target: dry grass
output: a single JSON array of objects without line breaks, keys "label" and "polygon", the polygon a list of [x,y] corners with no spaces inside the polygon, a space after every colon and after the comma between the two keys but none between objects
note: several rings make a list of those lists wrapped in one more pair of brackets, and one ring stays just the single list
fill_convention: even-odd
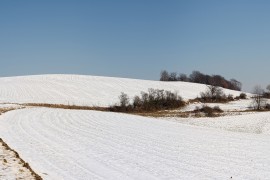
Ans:
[{"label": "dry grass", "polygon": [[82,106],[72,105],[56,104],[37,103],[28,103],[24,104],[21,104],[25,106],[39,107],[56,108],[62,109],[66,109],[81,110],[88,110],[105,111],[109,111],[109,108],[107,107],[90,106]]},{"label": "dry grass", "polygon": [[0,108],[0,115],[6,113],[6,112],[18,109],[18,108],[11,107],[9,108]]},{"label": "dry grass", "polygon": [[40,176],[36,173],[35,173],[28,163],[23,160],[15,150],[10,148],[3,140],[4,139],[0,138],[0,144],[2,144],[2,146],[6,147],[4,148],[14,153],[15,155],[15,156],[23,166],[24,167],[30,171],[32,176],[37,180],[42,180],[42,177]]},{"label": "dry grass", "polygon": [[192,114],[193,113],[189,111],[185,112],[175,111],[166,110],[166,111],[149,112],[136,113],[132,113],[132,114],[137,115],[149,117],[179,117],[186,118],[191,116]]}]

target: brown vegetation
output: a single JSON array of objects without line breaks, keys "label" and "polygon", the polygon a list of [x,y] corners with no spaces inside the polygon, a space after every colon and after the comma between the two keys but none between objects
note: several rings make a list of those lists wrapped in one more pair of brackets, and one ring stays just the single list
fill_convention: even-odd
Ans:
[{"label": "brown vegetation", "polygon": [[180,108],[184,106],[185,106],[185,102],[182,99],[176,92],[172,93],[171,91],[167,91],[155,89],[148,89],[148,92],[141,92],[141,96],[135,96],[132,103],[130,103],[129,98],[127,94],[123,93],[119,96],[120,104],[118,105],[111,106],[108,111],[117,112],[137,112],[135,113],[142,112],[151,112],[163,110],[168,110]]},{"label": "brown vegetation", "polygon": [[40,176],[36,173],[34,171],[27,162],[24,161],[15,150],[10,148],[3,140],[4,139],[0,138],[0,144],[2,144],[2,146],[3,146],[8,150],[14,153],[16,158],[20,160],[19,161],[23,166],[24,167],[29,170],[32,176],[37,180],[42,180],[42,177]]},{"label": "brown vegetation", "polygon": [[197,117],[202,115],[201,114],[202,112],[205,116],[210,117],[215,117],[219,116],[220,113],[223,113],[223,109],[222,111],[219,106],[214,106],[213,108],[206,105],[204,105],[204,106],[200,108],[199,107],[195,107],[197,108],[193,111],[195,112]]},{"label": "brown vegetation", "polygon": [[54,108],[65,109],[82,110],[88,110],[105,111],[109,111],[109,108],[108,107],[104,107],[90,106],[82,106],[72,105],[56,104],[39,103],[26,103],[22,105],[27,106],[31,106],[36,107],[34,106],[41,107]]},{"label": "brown vegetation", "polygon": [[0,108],[0,115],[9,111],[16,110],[17,108],[12,107],[10,108]]}]

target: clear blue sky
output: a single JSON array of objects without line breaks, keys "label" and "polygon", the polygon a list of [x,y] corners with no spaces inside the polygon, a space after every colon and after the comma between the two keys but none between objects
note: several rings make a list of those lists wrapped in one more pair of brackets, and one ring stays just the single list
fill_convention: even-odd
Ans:
[{"label": "clear blue sky", "polygon": [[44,1],[28,0],[14,0],[10,1],[0,1],[0,76],[7,76],[56,73],[67,73],[125,77],[157,80],[162,69],[190,74],[194,69],[209,74],[219,74],[228,79],[235,78],[243,83],[245,90],[250,90],[256,83],[264,86],[270,82],[270,1],[252,0],[228,0],[224,1],[212,0],[195,1],[189,0],[110,0],[87,0],[83,1],[77,0],[48,0]]}]

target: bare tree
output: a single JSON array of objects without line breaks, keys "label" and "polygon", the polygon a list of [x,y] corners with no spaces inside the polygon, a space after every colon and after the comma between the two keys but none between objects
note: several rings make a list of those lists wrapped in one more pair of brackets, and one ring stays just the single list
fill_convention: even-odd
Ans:
[{"label": "bare tree", "polygon": [[170,76],[168,72],[166,70],[162,70],[164,71],[161,71],[160,76],[160,81],[169,81]]},{"label": "bare tree", "polygon": [[188,82],[189,80],[186,74],[179,74],[178,79],[180,81]]},{"label": "bare tree", "polygon": [[189,78],[191,82],[205,84],[205,75],[198,71],[194,71],[190,74]]},{"label": "bare tree", "polygon": [[121,93],[120,97],[119,95],[120,105],[122,107],[127,107],[129,104],[129,99],[128,95],[122,92]]},{"label": "bare tree", "polygon": [[169,81],[177,81],[177,73],[176,72],[172,72],[171,74],[170,72]]},{"label": "bare tree", "polygon": [[261,110],[265,104],[266,102],[266,101],[263,97],[264,93],[264,90],[260,87],[262,86],[257,86],[259,85],[255,86],[253,90],[254,96],[252,97],[253,99],[253,108],[256,110]]},{"label": "bare tree", "polygon": [[230,86],[233,86],[231,88],[235,90],[236,90],[240,91],[242,87],[242,83],[234,79],[231,79],[230,82]]},{"label": "bare tree", "polygon": [[204,101],[209,101],[209,100],[213,102],[221,99],[224,94],[222,88],[221,88],[217,86],[209,85],[208,87],[207,85],[207,89],[206,92],[203,92],[200,94],[202,99],[206,100]]}]

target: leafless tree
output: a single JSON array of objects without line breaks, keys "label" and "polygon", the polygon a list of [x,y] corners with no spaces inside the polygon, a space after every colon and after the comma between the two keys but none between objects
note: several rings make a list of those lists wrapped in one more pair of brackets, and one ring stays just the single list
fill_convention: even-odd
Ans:
[{"label": "leafless tree", "polygon": [[177,81],[177,73],[176,72],[172,72],[171,74],[170,72],[169,81]]},{"label": "leafless tree", "polygon": [[193,71],[192,74],[191,73],[189,77],[191,81],[192,82],[198,83],[205,84],[205,75],[198,71]]},{"label": "leafless tree", "polygon": [[161,71],[160,76],[160,81],[169,81],[170,76],[168,72],[166,70],[162,70],[164,71]]},{"label": "leafless tree", "polygon": [[219,86],[208,85],[207,88],[206,92],[203,92],[200,94],[202,99],[207,100],[205,101],[209,101],[209,100],[213,102],[219,100],[217,99],[221,99],[222,95],[223,97],[224,95],[222,88],[218,87]]},{"label": "leafless tree", "polygon": [[233,86],[231,88],[235,90],[236,90],[240,91],[242,87],[242,83],[238,81],[235,79],[231,79],[230,82],[230,86]]},{"label": "leafless tree", "polygon": [[253,99],[253,108],[256,110],[261,110],[266,103],[266,101],[263,97],[264,94],[264,90],[261,88],[262,87],[258,85],[254,87],[253,92],[254,96],[252,97]]},{"label": "leafless tree", "polygon": [[119,95],[120,105],[122,107],[127,107],[129,104],[129,99],[128,95],[122,92],[121,93],[120,97]]},{"label": "leafless tree", "polygon": [[186,74],[179,74],[178,79],[180,81],[188,82],[189,80]]}]

